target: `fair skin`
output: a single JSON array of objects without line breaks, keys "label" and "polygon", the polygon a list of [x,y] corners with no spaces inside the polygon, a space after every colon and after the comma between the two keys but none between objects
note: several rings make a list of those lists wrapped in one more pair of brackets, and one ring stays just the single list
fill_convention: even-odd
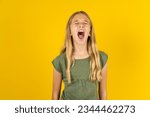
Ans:
[{"label": "fair skin", "polygon": [[107,66],[108,68],[107,61],[103,68],[101,72],[102,76],[102,79],[100,83],[100,88],[99,93],[102,101],[103,100],[107,100]]},{"label": "fair skin", "polygon": [[59,100],[59,98],[61,87],[62,77],[61,73],[59,73],[54,67],[53,74],[54,74],[53,77],[53,89],[52,96],[52,100]]},{"label": "fair skin", "polygon": [[[90,33],[90,29],[91,25],[89,20],[86,16],[82,14],[78,14],[77,16],[76,14],[72,20],[72,22],[70,27],[71,31],[71,34],[73,38],[74,46],[75,50],[73,54],[75,55],[73,56],[77,59],[80,58],[80,59],[88,56],[87,47],[87,39]],[[80,32],[84,33],[81,37],[80,39],[79,36],[80,38],[79,34]]]},{"label": "fair skin", "polygon": [[[90,25],[91,27],[89,19],[84,15],[82,14],[79,14],[75,15],[73,19],[70,27],[71,31],[71,36],[72,34],[75,50],[73,54],[74,58],[76,59],[80,59],[87,58],[89,55],[87,51],[87,39],[90,34]],[[58,100],[59,98],[61,86],[62,81],[62,77],[61,73],[59,73],[54,67],[53,74],[54,74],[53,77],[53,86],[52,99],[54,100]],[[102,73],[102,78],[103,78],[100,83],[100,88],[99,93],[102,100],[106,100],[107,98],[106,88],[107,74],[107,63],[106,63],[102,70],[101,75]],[[79,33],[81,33],[84,35],[79,35]]]}]

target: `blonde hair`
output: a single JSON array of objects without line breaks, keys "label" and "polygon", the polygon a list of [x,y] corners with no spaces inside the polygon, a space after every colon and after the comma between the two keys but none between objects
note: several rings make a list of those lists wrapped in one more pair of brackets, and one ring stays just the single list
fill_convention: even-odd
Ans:
[{"label": "blonde hair", "polygon": [[96,46],[96,42],[95,35],[92,23],[90,18],[86,12],[82,11],[79,11],[72,14],[67,23],[66,30],[66,34],[65,41],[62,51],[61,49],[61,53],[62,53],[66,52],[67,64],[66,74],[68,82],[69,83],[71,83],[71,78],[70,71],[71,67],[74,63],[75,60],[74,60],[73,56],[74,48],[72,36],[71,37],[70,25],[74,16],[78,14],[82,14],[86,16],[89,19],[91,26],[90,36],[88,37],[87,44],[87,50],[90,57],[90,74],[89,79],[93,81],[100,81],[102,79],[101,74],[101,67],[99,52]]}]

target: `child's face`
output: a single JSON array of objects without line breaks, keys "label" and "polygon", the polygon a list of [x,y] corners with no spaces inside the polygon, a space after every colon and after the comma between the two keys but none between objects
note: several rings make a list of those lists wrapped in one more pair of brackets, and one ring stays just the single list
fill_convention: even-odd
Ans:
[{"label": "child's face", "polygon": [[81,44],[79,45],[84,44],[88,43],[87,42],[87,39],[90,34],[90,28],[91,26],[90,21],[87,17],[86,15],[82,14],[78,14],[73,17],[75,18],[73,18],[70,26],[71,34],[73,38],[73,40],[75,44]]}]

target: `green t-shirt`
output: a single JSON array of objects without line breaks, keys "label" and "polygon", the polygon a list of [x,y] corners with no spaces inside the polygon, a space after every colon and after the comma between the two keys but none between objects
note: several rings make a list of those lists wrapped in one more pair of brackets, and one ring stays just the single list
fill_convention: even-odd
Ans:
[{"label": "green t-shirt", "polygon": [[[64,81],[65,85],[65,87],[61,96],[61,99],[66,100],[95,100],[99,99],[99,96],[97,88],[98,88],[97,82],[91,82],[93,81],[89,80],[90,66],[90,57],[82,59],[75,59],[75,63],[74,64],[72,68],[71,66],[71,84],[69,84],[66,77],[66,73],[67,63],[66,56],[65,52],[57,56],[52,62],[53,65],[56,70],[62,74],[62,80]],[[107,61],[108,57],[108,56],[105,52],[101,51],[99,51],[101,66],[102,69]]]}]

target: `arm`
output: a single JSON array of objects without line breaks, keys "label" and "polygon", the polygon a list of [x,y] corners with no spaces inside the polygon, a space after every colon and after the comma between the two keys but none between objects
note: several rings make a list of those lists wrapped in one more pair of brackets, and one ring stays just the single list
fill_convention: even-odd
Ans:
[{"label": "arm", "polygon": [[107,61],[103,68],[101,72],[102,77],[102,81],[101,79],[99,87],[100,88],[99,93],[102,101],[103,100],[107,100],[107,65],[108,67],[107,63]]},{"label": "arm", "polygon": [[52,96],[52,100],[59,100],[61,87],[62,77],[61,73],[59,73],[54,67],[53,74],[53,87]]}]

